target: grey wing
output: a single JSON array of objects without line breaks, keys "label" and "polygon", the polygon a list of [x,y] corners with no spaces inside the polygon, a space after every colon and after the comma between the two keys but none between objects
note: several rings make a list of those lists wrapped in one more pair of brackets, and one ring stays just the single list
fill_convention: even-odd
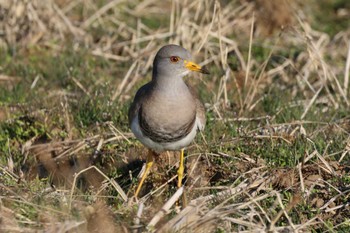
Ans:
[{"label": "grey wing", "polygon": [[200,121],[200,125],[198,127],[200,131],[204,130],[206,122],[205,108],[202,102],[198,99],[196,99],[196,108],[197,106],[196,112],[196,116],[199,120]]},{"label": "grey wing", "polygon": [[149,89],[149,83],[147,83],[138,90],[134,98],[133,102],[130,107],[129,109],[128,116],[129,125],[131,126],[131,124],[133,120],[138,114],[138,113],[143,101],[142,101],[145,96],[146,90]]},{"label": "grey wing", "polygon": [[196,118],[199,120],[198,129],[202,131],[203,130],[204,130],[206,122],[205,108],[203,104],[200,100],[194,88],[188,85],[188,87],[192,95],[196,102]]}]

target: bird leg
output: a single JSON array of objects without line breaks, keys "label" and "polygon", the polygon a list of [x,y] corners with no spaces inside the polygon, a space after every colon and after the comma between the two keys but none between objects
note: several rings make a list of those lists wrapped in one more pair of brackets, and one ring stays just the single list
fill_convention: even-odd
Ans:
[{"label": "bird leg", "polygon": [[179,189],[182,185],[182,181],[184,173],[184,149],[181,149],[180,158],[179,167],[177,172],[178,176],[178,185],[177,185]]},{"label": "bird leg", "polygon": [[146,168],[142,176],[135,193],[134,196],[137,198],[143,184],[152,166],[154,161],[154,156],[153,158],[154,152],[151,150],[149,150],[146,161]]}]

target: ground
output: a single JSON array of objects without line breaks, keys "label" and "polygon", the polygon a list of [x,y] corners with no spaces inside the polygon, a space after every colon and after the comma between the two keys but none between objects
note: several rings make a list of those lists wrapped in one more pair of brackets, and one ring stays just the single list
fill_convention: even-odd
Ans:
[{"label": "ground", "polygon": [[[172,1],[64,0],[0,1],[0,232],[9,232],[263,232],[350,232],[350,110],[349,76],[350,68],[350,3],[346,0],[294,0],[272,1],[264,0]],[[151,79],[152,62],[157,49],[168,43],[179,44],[191,51],[194,61],[203,65],[210,71],[211,75],[191,74],[184,80],[194,88],[205,105],[207,121],[205,129],[186,150],[185,187],[177,190],[177,171],[179,152],[165,152],[158,157],[138,199],[132,198],[148,152],[134,137],[129,128],[127,116],[128,108],[138,88]]]}]

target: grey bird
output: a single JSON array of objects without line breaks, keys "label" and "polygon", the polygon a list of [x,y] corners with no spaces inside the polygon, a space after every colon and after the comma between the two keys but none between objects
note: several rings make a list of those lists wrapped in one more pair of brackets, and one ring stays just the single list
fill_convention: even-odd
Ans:
[{"label": "grey bird", "polygon": [[192,89],[184,82],[183,77],[192,71],[209,74],[206,69],[191,61],[191,55],[187,50],[180,46],[176,45],[166,45],[159,50],[156,55],[153,64],[152,80],[140,88],[137,92],[133,102],[130,107],[128,116],[131,129],[136,138],[145,146],[149,149],[149,151],[146,162],[146,169],[140,181],[135,193],[135,197],[137,197],[144,181],[153,164],[154,156],[163,151],[174,151],[181,150],[178,172],[178,187],[182,187],[182,181],[184,170],[184,148],[188,146],[194,139],[198,130],[203,130],[206,122],[204,106],[197,97]]}]

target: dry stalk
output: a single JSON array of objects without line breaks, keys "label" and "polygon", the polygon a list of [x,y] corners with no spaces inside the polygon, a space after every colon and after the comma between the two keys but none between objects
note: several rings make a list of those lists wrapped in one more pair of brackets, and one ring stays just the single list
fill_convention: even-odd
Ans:
[{"label": "dry stalk", "polygon": [[111,179],[106,175],[99,169],[95,166],[91,166],[87,168],[80,171],[76,174],[75,174],[73,182],[71,189],[68,204],[68,208],[70,212],[72,204],[74,191],[76,189],[76,185],[77,179],[80,175],[92,169],[94,169],[104,177],[115,189],[123,200],[125,202],[127,202],[128,199],[127,196],[123,190],[117,182],[112,179]]},{"label": "dry stalk", "polygon": [[175,193],[164,205],[161,209],[152,219],[147,226],[147,227],[150,231],[159,221],[170,209],[181,196],[184,190],[184,187],[180,187]]},{"label": "dry stalk", "polygon": [[119,4],[125,1],[123,0],[114,0],[109,2],[97,11],[91,16],[86,20],[85,21],[82,25],[83,28],[86,28],[90,26],[95,20],[99,18],[109,10],[114,7],[118,4]]},{"label": "dry stalk", "polygon": [[344,94],[347,98],[348,92],[349,83],[350,73],[350,41],[349,39],[348,46],[348,51],[347,56],[345,69],[344,76],[344,85],[343,83],[344,89]]},{"label": "dry stalk", "polygon": [[[244,85],[244,89],[247,85],[249,74],[251,71],[251,54],[253,38],[254,24],[255,19],[254,17],[254,13],[253,13],[251,21],[251,27],[250,32],[249,47],[248,54],[247,67],[245,71],[246,71],[245,76]],[[242,105],[241,107],[243,107]]]}]

